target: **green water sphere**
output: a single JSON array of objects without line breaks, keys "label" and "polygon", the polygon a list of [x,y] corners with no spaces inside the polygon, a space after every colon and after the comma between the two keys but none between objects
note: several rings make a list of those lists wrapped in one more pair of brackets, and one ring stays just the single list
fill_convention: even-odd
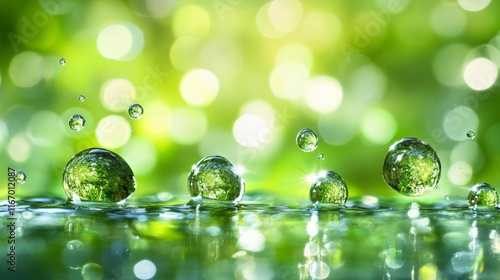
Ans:
[{"label": "green water sphere", "polygon": [[468,131],[466,134],[467,138],[472,139],[476,138],[475,137],[475,132],[471,130],[472,131]]},{"label": "green water sphere", "polygon": [[79,131],[85,127],[86,120],[85,119],[82,115],[76,114],[75,114],[71,116],[68,121],[69,126],[72,130]]},{"label": "green water sphere", "polygon": [[494,187],[487,183],[479,183],[474,185],[471,189],[468,196],[468,203],[471,209],[475,209],[478,207],[497,207],[499,201],[499,197],[497,192]]},{"label": "green water sphere", "polygon": [[16,183],[21,185],[25,183],[27,178],[27,177],[26,173],[22,170],[18,170],[15,174],[15,179]]},{"label": "green water sphere", "polygon": [[64,169],[63,178],[63,187],[69,201],[77,203],[82,201],[95,202],[123,202],[132,195],[136,188],[136,181],[133,173],[126,161],[117,154],[111,151],[100,148],[91,148],[82,151],[74,155],[69,161]]},{"label": "green water sphere", "polygon": [[303,128],[305,129],[300,130],[296,138],[296,143],[301,150],[305,152],[309,152],[313,151],[317,148],[318,144],[318,137],[314,131],[308,128]]},{"label": "green water sphere", "polygon": [[202,159],[192,168],[188,176],[188,188],[190,193],[194,200],[199,200],[203,198],[225,201],[231,201],[236,202],[240,201],[244,193],[245,185],[243,178],[235,169],[235,166],[228,160],[221,156],[210,156]]},{"label": "green water sphere", "polygon": [[407,137],[396,142],[391,146],[385,158],[383,166],[383,180],[393,189],[404,195],[411,196],[423,196],[436,188],[440,178],[441,170],[441,163],[436,153],[429,144],[417,138]]},{"label": "green water sphere", "polygon": [[141,118],[143,115],[144,111],[143,107],[139,104],[131,104],[128,109],[128,113],[131,118],[136,120]]},{"label": "green water sphere", "polygon": [[326,171],[319,175],[315,182],[313,184],[310,189],[310,198],[311,202],[316,203],[330,203],[344,205],[348,197],[348,190],[346,185],[342,177],[336,173],[332,171]]}]

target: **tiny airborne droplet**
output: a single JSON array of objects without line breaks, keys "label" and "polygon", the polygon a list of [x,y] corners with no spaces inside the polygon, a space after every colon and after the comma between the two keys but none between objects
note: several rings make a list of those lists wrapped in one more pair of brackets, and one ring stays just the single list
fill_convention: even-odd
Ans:
[{"label": "tiny airborne droplet", "polygon": [[323,153],[319,153],[317,157],[318,157],[319,160],[324,160],[324,158],[325,158]]},{"label": "tiny airborne droplet", "polygon": [[473,139],[475,138],[475,132],[471,130],[472,131],[468,131],[466,135],[468,137],[466,138]]},{"label": "tiny airborne droplet", "polygon": [[85,97],[84,95],[79,95],[78,98],[79,103],[80,102],[84,102],[86,98]]},{"label": "tiny airborne droplet", "polygon": [[478,207],[497,207],[499,201],[499,197],[497,192],[494,187],[487,183],[479,183],[472,186],[468,196],[468,203],[470,208],[474,210]]},{"label": "tiny airborne droplet", "polygon": [[59,61],[59,63],[61,66],[65,66],[66,64],[66,59],[65,58],[61,58]]},{"label": "tiny airborne droplet", "polygon": [[318,175],[316,182],[314,182],[310,189],[310,198],[311,202],[316,203],[332,203],[337,204],[344,205],[348,197],[348,190],[346,185],[342,177],[336,173],[332,171],[325,171]]},{"label": "tiny airborne droplet", "polygon": [[16,183],[19,184],[24,184],[27,178],[27,177],[26,173],[22,170],[18,170],[15,175]]},{"label": "tiny airborne droplet", "polygon": [[134,119],[138,119],[142,117],[144,112],[144,111],[143,107],[139,104],[133,104],[129,106],[128,111],[129,116]]},{"label": "tiny airborne droplet", "polygon": [[76,114],[74,114],[74,115],[70,117],[68,122],[70,127],[72,130],[79,131],[85,127],[85,119],[82,115]]},{"label": "tiny airborne droplet", "polygon": [[296,143],[301,150],[305,152],[309,152],[313,151],[317,148],[318,144],[318,137],[314,131],[308,128],[303,128],[305,129],[300,130],[296,138]]}]

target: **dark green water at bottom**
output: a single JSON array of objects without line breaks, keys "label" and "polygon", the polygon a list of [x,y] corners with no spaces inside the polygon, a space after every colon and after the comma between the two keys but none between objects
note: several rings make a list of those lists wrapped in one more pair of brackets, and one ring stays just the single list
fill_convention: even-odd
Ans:
[{"label": "dark green water at bottom", "polygon": [[[60,200],[39,198],[18,201],[14,216],[10,216],[6,201],[0,201],[1,247],[0,279],[278,279],[500,279],[500,210],[496,208],[471,211],[465,202],[451,200],[432,205],[415,205],[387,200],[366,204],[359,201],[349,201],[345,207],[321,206],[315,209],[305,201],[286,206],[279,204],[261,204],[255,201],[244,202],[238,205],[211,203],[199,206],[172,201],[165,202],[153,199],[131,202],[123,206],[99,204],[81,206],[69,205]],[[15,224],[15,272],[8,271],[9,236],[8,217],[16,217]]]}]

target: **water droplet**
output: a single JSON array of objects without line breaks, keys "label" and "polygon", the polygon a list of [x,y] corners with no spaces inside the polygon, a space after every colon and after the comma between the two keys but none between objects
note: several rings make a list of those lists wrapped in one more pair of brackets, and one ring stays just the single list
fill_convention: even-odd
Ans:
[{"label": "water droplet", "polygon": [[67,243],[65,248],[63,249],[62,256],[63,262],[71,269],[81,269],[83,264],[85,260],[88,256],[88,252],[80,240],[72,240]]},{"label": "water droplet", "polygon": [[472,139],[476,138],[475,137],[475,132],[471,130],[466,133],[467,138]]},{"label": "water droplet", "polygon": [[86,280],[99,280],[103,279],[103,270],[101,266],[99,264],[95,263],[87,263],[82,267],[82,271],[81,271],[83,279]]},{"label": "water droplet", "polygon": [[445,200],[449,201],[447,200],[449,200],[449,196],[447,195],[444,196]]},{"label": "water droplet", "polygon": [[198,200],[204,198],[238,202],[243,196],[245,184],[242,176],[237,173],[233,164],[222,156],[210,156],[202,159],[195,165],[193,167],[188,177],[188,188],[193,199]]},{"label": "water droplet", "polygon": [[317,178],[316,182],[314,182],[310,189],[310,198],[311,202],[316,203],[332,203],[344,205],[348,197],[348,190],[346,185],[344,181],[341,176],[336,173],[332,171],[321,172],[321,173]]},{"label": "water droplet", "polygon": [[72,130],[79,131],[85,127],[85,119],[82,115],[76,114],[75,114],[69,118],[69,125]]},{"label": "water droplet", "polygon": [[141,118],[144,112],[144,111],[143,107],[139,104],[133,104],[129,106],[128,111],[129,116],[134,119],[138,119]]},{"label": "water droplet", "polygon": [[383,177],[385,182],[392,188],[402,194],[409,196],[419,196],[424,195],[436,188],[440,178],[441,170],[441,166],[440,161],[435,151],[425,142],[417,138],[409,137],[395,142],[390,148],[385,158],[383,166]]},{"label": "water droplet", "polygon": [[61,66],[65,66],[66,62],[66,59],[65,58],[61,58],[59,61],[59,63]]},{"label": "water droplet", "polygon": [[78,101],[80,102],[84,102],[86,98],[85,97],[83,94],[78,96]]},{"label": "water droplet", "polygon": [[79,152],[72,157],[67,164],[64,170],[63,177],[63,183],[64,189],[69,201],[77,203],[82,201],[103,202],[123,202],[132,195],[136,188],[136,181],[133,173],[126,161],[117,154],[108,150],[97,148],[91,148]]},{"label": "water droplet", "polygon": [[324,279],[328,277],[330,273],[330,270],[329,265],[322,261],[314,261],[309,268],[309,272],[311,277],[314,279]]},{"label": "water droplet", "polygon": [[318,142],[318,138],[315,132],[308,128],[303,128],[305,129],[300,130],[296,138],[296,143],[302,151],[306,152],[310,152],[315,150],[317,148]]},{"label": "water droplet", "polygon": [[27,177],[26,173],[22,170],[18,170],[15,175],[15,177],[16,183],[21,185],[24,184],[27,178]]},{"label": "water droplet", "polygon": [[324,160],[324,158],[325,158],[323,153],[319,153],[317,157],[318,157],[319,160]]},{"label": "water droplet", "polygon": [[487,183],[479,183],[472,186],[468,196],[468,203],[471,209],[475,209],[478,207],[497,207],[499,201],[499,197],[497,192],[494,187],[493,187]]}]

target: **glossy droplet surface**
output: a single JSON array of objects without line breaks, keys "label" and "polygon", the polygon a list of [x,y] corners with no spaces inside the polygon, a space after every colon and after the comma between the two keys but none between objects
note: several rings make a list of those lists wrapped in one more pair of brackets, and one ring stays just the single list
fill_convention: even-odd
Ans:
[{"label": "glossy droplet surface", "polygon": [[301,150],[305,152],[309,152],[313,151],[317,148],[318,144],[318,137],[314,131],[308,128],[303,128],[305,129],[300,130],[296,138],[296,143]]},{"label": "glossy droplet surface", "polygon": [[467,138],[472,139],[476,138],[475,137],[475,132],[471,130],[472,131],[468,131],[466,134]]},{"label": "glossy droplet surface", "polygon": [[217,200],[230,201],[238,202],[243,196],[245,184],[241,175],[236,172],[233,164],[228,160],[220,156],[211,156],[201,159],[192,169],[188,176],[188,188],[193,199],[198,200],[201,198],[205,198]]},{"label": "glossy droplet surface", "polygon": [[497,192],[494,187],[487,183],[479,183],[472,186],[468,196],[468,203],[471,209],[475,209],[478,207],[497,207],[499,201],[499,197]]},{"label": "glossy droplet surface", "polygon": [[99,264],[95,263],[86,263],[82,268],[81,274],[82,273],[83,280],[98,280],[103,279],[103,269]]},{"label": "glossy droplet surface", "polygon": [[319,160],[324,160],[325,157],[323,153],[319,153],[317,157]]},{"label": "glossy droplet surface", "polygon": [[129,116],[134,119],[138,119],[142,117],[144,112],[144,111],[143,107],[139,104],[133,104],[129,106],[128,111]]},{"label": "glossy droplet surface", "polygon": [[70,117],[68,122],[69,126],[72,130],[79,131],[85,127],[85,123],[86,123],[85,119],[82,115],[76,114],[75,114]]},{"label": "glossy droplet surface", "polygon": [[65,66],[66,64],[66,59],[65,58],[61,58],[59,61],[59,63],[61,66]]},{"label": "glossy droplet surface", "polygon": [[86,98],[85,97],[84,95],[79,95],[78,98],[79,103],[80,102],[84,102]]},{"label": "glossy droplet surface", "polygon": [[402,194],[409,196],[420,196],[428,193],[436,188],[440,178],[441,170],[441,166],[440,161],[435,151],[425,142],[417,138],[409,137],[395,142],[390,148],[385,158],[383,166],[383,179],[391,188]]},{"label": "glossy droplet surface", "polygon": [[27,177],[26,173],[22,170],[18,170],[15,175],[15,179],[16,183],[21,185],[25,183],[27,178]]},{"label": "glossy droplet surface", "polygon": [[312,185],[310,189],[310,198],[311,202],[316,203],[331,203],[344,205],[348,197],[348,190],[346,185],[342,177],[336,173],[332,171],[322,171],[317,177],[316,181]]},{"label": "glossy droplet surface", "polygon": [[74,155],[69,161],[64,169],[63,178],[63,184],[64,190],[69,200],[76,203],[83,201],[96,202],[122,202],[133,194],[136,188],[136,181],[133,173],[126,161],[117,154],[108,150],[99,148],[91,148],[82,151]]}]

